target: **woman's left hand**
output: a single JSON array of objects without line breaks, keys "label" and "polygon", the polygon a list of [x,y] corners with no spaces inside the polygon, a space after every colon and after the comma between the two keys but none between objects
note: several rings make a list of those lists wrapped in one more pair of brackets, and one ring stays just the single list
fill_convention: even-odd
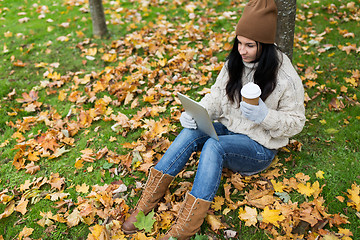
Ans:
[{"label": "woman's left hand", "polygon": [[264,102],[260,99],[259,100],[259,105],[255,105],[249,104],[243,101],[241,101],[240,106],[242,113],[246,118],[253,121],[257,123],[261,123],[265,118],[268,113],[268,109]]}]

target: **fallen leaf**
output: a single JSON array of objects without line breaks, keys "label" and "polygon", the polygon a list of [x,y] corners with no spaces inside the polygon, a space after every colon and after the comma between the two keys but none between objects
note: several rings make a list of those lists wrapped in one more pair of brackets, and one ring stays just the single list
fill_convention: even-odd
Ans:
[{"label": "fallen leaf", "polygon": [[25,226],[19,234],[18,239],[20,240],[24,237],[25,238],[29,237],[33,232],[34,230],[33,228],[29,228]]},{"label": "fallen leaf", "polygon": [[245,221],[245,226],[255,226],[257,222],[257,216],[258,214],[256,208],[252,208],[246,205],[244,209],[240,208],[239,211],[239,218],[244,221]]},{"label": "fallen leaf", "polygon": [[206,217],[206,221],[210,226],[211,229],[216,232],[217,231],[220,229],[222,229],[226,228],[222,223],[219,217],[212,214],[208,214]]},{"label": "fallen leaf", "polygon": [[280,210],[273,210],[266,206],[261,214],[263,218],[262,220],[263,222],[272,224],[277,227],[279,227],[279,222],[283,221],[285,218],[286,217],[282,216]]},{"label": "fallen leaf", "polygon": [[79,224],[82,219],[81,215],[80,214],[80,213],[76,207],[71,214],[66,218],[67,222],[67,224],[69,227],[73,227]]},{"label": "fallen leaf", "polygon": [[23,216],[27,211],[27,205],[29,201],[25,199],[22,198],[18,204],[15,208],[15,211],[17,211],[21,213]]},{"label": "fallen leaf", "polygon": [[89,189],[89,186],[84,183],[80,186],[81,185],[77,185],[76,187],[76,191],[80,193],[86,193],[84,194],[88,193]]},{"label": "fallen leaf", "polygon": [[1,214],[0,215],[0,219],[2,219],[8,217],[14,212],[15,208],[15,201],[11,201],[6,207],[3,213]]},{"label": "fallen leaf", "polygon": [[317,174],[315,174],[317,178],[322,179],[324,179],[324,175],[323,177],[324,172],[320,170],[317,172],[315,173]]},{"label": "fallen leaf", "polygon": [[135,227],[136,227],[141,230],[145,230],[145,232],[150,232],[153,227],[153,225],[155,222],[154,216],[155,212],[153,211],[152,211],[148,214],[145,216],[143,212],[144,211],[140,211],[138,215],[136,216],[137,222],[134,223]]}]

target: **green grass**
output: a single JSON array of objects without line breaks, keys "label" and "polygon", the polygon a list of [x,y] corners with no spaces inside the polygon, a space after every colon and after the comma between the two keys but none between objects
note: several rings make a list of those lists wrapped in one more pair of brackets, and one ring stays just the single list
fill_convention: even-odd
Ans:
[{"label": "green grass", "polygon": [[[65,119],[71,108],[78,110],[69,118],[77,122],[80,111],[94,108],[94,102],[76,104],[67,100],[63,101],[58,100],[59,91],[64,90],[68,95],[76,90],[87,97],[87,88],[101,78],[92,78],[89,83],[76,85],[74,79],[75,74],[80,78],[92,73],[100,74],[106,67],[117,67],[120,62],[126,62],[128,55],[148,60],[148,64],[153,72],[158,58],[145,47],[136,48],[137,40],[130,40],[132,34],[139,33],[142,40],[154,37],[154,32],[162,23],[167,31],[151,40],[164,47],[164,55],[168,60],[175,56],[172,47],[179,48],[186,45],[196,49],[201,44],[207,49],[218,33],[222,45],[226,43],[236,23],[242,4],[229,1],[196,3],[194,13],[204,18],[197,18],[190,24],[189,13],[184,9],[190,2],[153,1],[146,7],[142,1],[103,1],[111,37],[107,39],[93,39],[90,13],[83,11],[82,6],[64,5],[65,1],[31,0],[24,1],[2,0],[0,4],[0,90],[0,144],[5,144],[0,149],[0,192],[5,190],[18,201],[23,193],[19,193],[19,188],[27,180],[43,177],[49,178],[52,173],[59,173],[65,180],[63,187],[74,203],[78,203],[77,196],[87,196],[76,191],[75,186],[85,183],[89,186],[109,184],[120,179],[129,189],[126,204],[133,208],[139,196],[138,192],[131,193],[138,181],[145,182],[145,174],[136,170],[117,176],[108,170],[118,165],[109,165],[107,159],[102,158],[91,163],[84,162],[84,168],[75,169],[75,162],[83,154],[79,152],[88,148],[97,151],[105,147],[120,156],[129,153],[132,149],[123,148],[121,144],[144,140],[145,128],[127,129],[127,135],[116,134],[110,128],[116,121],[104,121],[102,117],[74,135],[74,146],[65,146],[69,151],[60,157],[52,159],[42,158],[36,163],[41,169],[33,175],[26,174],[24,169],[16,170],[12,164],[17,150],[13,147],[18,143],[12,136],[17,129],[11,126],[24,121],[24,117],[37,116],[41,111],[56,112],[61,119]],[[284,174],[278,179],[294,177],[297,173],[302,172],[310,176],[312,182],[318,180],[323,188],[323,195],[328,214],[345,214],[351,224],[341,225],[351,230],[354,240],[360,236],[360,219],[355,215],[356,211],[344,202],[338,201],[335,197],[344,196],[353,183],[360,184],[359,163],[360,128],[358,123],[360,114],[358,99],[360,99],[359,89],[344,80],[352,76],[351,71],[359,70],[360,54],[353,50],[348,54],[340,49],[338,45],[357,44],[359,22],[351,19],[356,13],[345,7],[350,1],[327,1],[311,2],[300,0],[298,4],[298,15],[310,16],[311,11],[314,17],[296,22],[293,62],[306,86],[305,71],[312,66],[317,76],[316,85],[305,89],[309,97],[318,96],[306,104],[306,115],[308,120],[303,131],[294,138],[303,144],[301,151],[280,152],[278,156],[283,166]],[[5,239],[16,239],[25,226],[35,230],[30,237],[34,239],[85,239],[90,232],[88,225],[82,223],[74,227],[69,227],[64,223],[56,222],[52,231],[35,223],[41,219],[40,212],[58,213],[52,201],[44,198],[46,194],[55,191],[48,185],[40,188],[41,194],[29,199],[37,203],[29,203],[25,216],[16,211],[6,218],[0,219],[0,235]],[[106,91],[96,93],[97,100],[107,95],[113,102],[109,104],[115,114],[121,112],[131,118],[144,107],[151,107],[158,105],[143,101],[143,96],[159,82],[159,74],[151,84],[149,75],[145,74],[142,85],[138,86],[139,107],[133,108],[127,105],[113,103],[118,98]],[[238,232],[237,239],[268,239],[268,233],[258,227],[248,227],[238,218],[238,210],[223,216],[230,229]],[[191,61],[194,70],[209,64],[209,59],[214,55],[220,62],[225,60],[227,53],[220,45],[218,50],[208,53],[202,49]],[[38,102],[44,103],[36,112],[27,112],[16,99],[22,98],[22,93],[28,93],[32,88],[39,92]],[[41,88],[41,81],[49,80],[43,76],[48,71],[53,71],[68,79],[61,87]],[[31,124],[22,134],[27,141],[46,132],[51,128],[43,122]],[[146,116],[145,119],[173,118],[174,114],[169,96],[163,95],[159,105],[168,108],[158,116]],[[192,82],[188,94],[199,101],[201,96],[197,93],[214,82],[218,71],[212,71],[212,76],[205,86]],[[185,83],[170,78],[160,85],[162,90],[172,92]],[[206,235],[223,239],[224,230],[214,233],[207,224],[203,224],[199,238]],[[100,58],[103,54],[115,50],[120,60],[112,63],[105,62]],[[333,98],[339,98],[346,107],[335,112],[328,107]],[[172,141],[180,130],[179,123],[171,122],[174,129],[163,136]],[[164,68],[163,72],[186,77],[193,73]],[[98,52],[93,61],[86,58],[85,49],[97,48]],[[124,79],[139,70],[127,71],[113,75],[113,79]],[[234,11],[234,19],[219,19],[224,11]],[[328,31],[316,46],[309,43],[324,31]],[[339,29],[354,33],[356,38],[345,38],[340,34]],[[292,201],[305,201],[304,196],[293,194]],[[317,50],[327,44],[333,44],[331,48],[322,53]],[[233,200],[242,200],[244,196],[239,193],[232,195]],[[324,172],[324,179],[317,179],[315,175],[320,170]],[[47,6],[44,18],[39,11],[41,6]],[[25,67],[13,66],[18,60],[25,63]],[[68,36],[68,42],[56,40],[62,36]],[[6,204],[0,204],[0,214],[5,211]],[[338,10],[330,11],[330,4],[334,4]],[[18,23],[24,17],[30,18],[28,22]],[[209,54],[202,61],[199,53]],[[112,45],[117,41],[123,42],[116,48]],[[48,63],[46,67],[35,67],[41,63]],[[196,34],[187,36],[191,28]],[[67,22],[70,26],[65,28],[60,25]],[[223,195],[223,188],[219,187],[219,195]],[[15,88],[16,95],[8,95]],[[355,99],[355,105],[347,99]],[[292,161],[284,161],[292,155]],[[160,157],[164,151],[157,150]],[[148,149],[154,143],[149,141]],[[121,163],[119,170],[125,170]],[[108,141],[115,136],[116,141]],[[59,63],[58,67],[49,64]],[[193,171],[194,165],[187,168]],[[348,91],[342,91],[344,85]],[[173,191],[179,187],[174,185]]]}]

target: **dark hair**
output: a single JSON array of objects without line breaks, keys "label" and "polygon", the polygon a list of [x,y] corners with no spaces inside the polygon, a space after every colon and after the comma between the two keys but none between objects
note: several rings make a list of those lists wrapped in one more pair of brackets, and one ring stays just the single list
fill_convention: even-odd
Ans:
[{"label": "dark hair", "polygon": [[[273,44],[267,44],[256,42],[258,49],[261,49],[260,55],[256,61],[258,64],[255,70],[254,75],[254,83],[258,84],[261,89],[262,93],[260,97],[264,101],[272,93],[275,88],[276,84],[277,72],[280,65],[280,60],[277,51],[277,47]],[[229,80],[226,86],[226,92],[228,97],[231,102],[236,102],[240,103],[241,99],[242,78],[244,66],[241,55],[238,51],[238,40],[235,36],[233,47],[227,59],[228,61],[228,66]]]}]

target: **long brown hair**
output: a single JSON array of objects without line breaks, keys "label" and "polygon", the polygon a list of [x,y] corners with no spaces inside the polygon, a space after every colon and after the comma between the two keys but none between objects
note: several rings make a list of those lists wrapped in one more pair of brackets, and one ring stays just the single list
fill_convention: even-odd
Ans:
[{"label": "long brown hair", "polygon": [[[264,102],[268,96],[272,93],[275,88],[276,84],[277,76],[278,69],[280,65],[280,60],[277,51],[277,47],[273,44],[267,44],[256,42],[259,50],[260,48],[260,55],[256,61],[258,63],[254,73],[254,83],[258,84],[261,89],[262,93],[260,97]],[[241,98],[242,78],[244,68],[244,64],[242,60],[241,56],[238,50],[238,40],[235,36],[233,47],[227,59],[228,61],[228,66],[229,80],[226,86],[226,92],[228,97],[231,102],[236,102],[240,103]]]}]

